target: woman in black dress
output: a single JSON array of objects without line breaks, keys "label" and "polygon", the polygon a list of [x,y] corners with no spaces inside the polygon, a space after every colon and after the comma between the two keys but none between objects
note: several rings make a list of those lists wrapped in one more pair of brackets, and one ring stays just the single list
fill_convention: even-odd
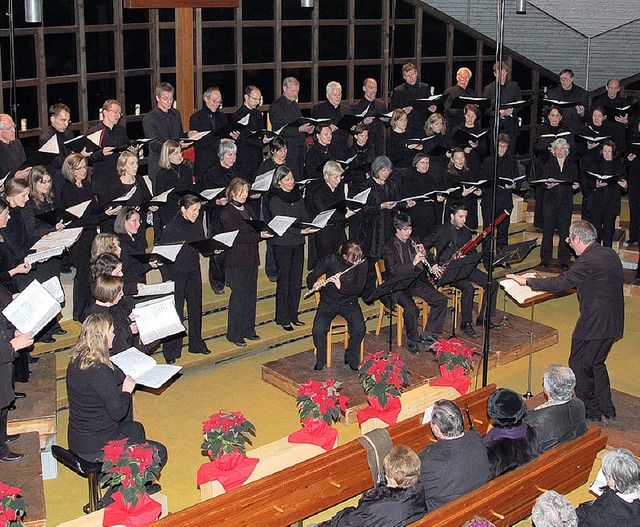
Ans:
[{"label": "woman in black dress", "polygon": [[14,266],[12,264],[14,261],[14,255],[11,246],[5,243],[5,230],[10,218],[10,209],[9,205],[5,199],[0,196],[0,283],[9,291],[13,294],[18,292],[12,277],[18,274],[27,274],[31,269],[31,265],[21,262]]},{"label": "woman in black dress", "polygon": [[[211,352],[207,347],[202,337],[202,282],[200,264],[200,255],[196,249],[190,246],[188,242],[200,241],[205,238],[201,213],[201,201],[199,197],[188,193],[180,199],[178,215],[166,225],[159,243],[166,244],[185,242],[177,256],[175,262],[163,264],[160,269],[164,281],[173,280],[175,284],[174,292],[176,309],[180,318],[184,321],[184,304],[186,300],[187,306],[189,339],[188,346],[189,353],[209,355]],[[167,363],[172,364],[180,357],[183,340],[183,335],[169,337],[164,341],[163,354]]]},{"label": "woman in black dress", "polygon": [[370,138],[370,133],[369,126],[361,123],[353,129],[353,143],[349,149],[347,158],[349,159],[355,156],[355,158],[349,165],[349,167],[345,174],[346,183],[360,185],[366,180],[368,171],[371,164],[375,158],[375,149],[372,141]]},{"label": "woman in black dress", "polygon": [[478,135],[482,130],[477,119],[479,115],[479,109],[477,105],[473,104],[467,104],[464,108],[464,121],[460,125],[456,126],[448,132],[450,138],[450,143],[457,147],[463,148],[466,155],[468,166],[477,173],[480,170],[481,164],[487,153],[487,146],[486,135],[479,139],[475,139],[471,136],[465,136],[465,141],[456,139],[456,132],[460,130]]},{"label": "woman in black dress", "polygon": [[[417,153],[412,162],[412,171],[402,179],[402,189],[401,198],[424,195],[431,192],[444,189],[444,182],[443,173],[438,173],[437,169],[430,164],[430,155],[423,153]],[[413,223],[413,233],[419,239],[423,239],[435,230],[436,226],[442,223],[443,204],[445,200],[444,195],[431,194],[428,198],[417,200],[416,205],[408,211]]]},{"label": "woman in black dress", "polygon": [[315,141],[307,153],[305,163],[305,179],[320,179],[321,173],[320,167],[323,167],[328,160],[335,160],[336,157],[331,146],[333,134],[331,124],[323,124],[316,125],[313,136]]},{"label": "woman in black dress", "polygon": [[228,307],[227,340],[241,347],[247,346],[245,339],[256,341],[260,339],[255,330],[257,295],[257,273],[259,264],[258,243],[263,239],[273,237],[271,233],[265,231],[257,232],[243,220],[256,219],[253,215],[253,211],[245,205],[249,194],[249,184],[240,178],[234,178],[227,188],[226,195],[228,201],[221,214],[222,227],[225,232],[239,230],[238,234],[232,247],[226,251],[225,260],[226,278],[231,290]]},{"label": "woman in black dress", "polygon": [[438,113],[432,113],[426,121],[424,127],[425,137],[430,139],[425,144],[422,151],[430,154],[431,162],[432,166],[440,168],[444,170],[446,167],[449,159],[447,153],[451,146],[448,136],[446,134],[446,124],[443,115]]},{"label": "woman in black dress", "polygon": [[[276,323],[286,331],[293,331],[292,324],[296,326],[303,326],[304,322],[300,321],[298,317],[304,258],[304,234],[309,234],[316,229],[300,229],[292,226],[281,236],[273,238],[273,250],[277,268],[276,297]],[[270,192],[269,205],[272,217],[279,216],[295,217],[297,221],[307,221],[308,217],[302,196],[302,192],[296,184],[293,173],[285,166],[279,166],[274,173],[273,186]]]},{"label": "woman in black dress", "polygon": [[478,173],[474,173],[466,164],[466,156],[462,148],[457,148],[453,151],[445,177],[445,183],[447,188],[460,187],[459,190],[453,192],[448,196],[446,209],[449,209],[452,204],[461,203],[467,207],[468,213],[466,224],[467,227],[475,231],[478,227],[478,214],[477,210],[478,198],[483,195],[480,187],[473,185],[473,183],[478,181]]},{"label": "woman in black dress", "polygon": [[387,138],[386,149],[387,155],[397,168],[408,168],[415,154],[423,149],[422,144],[407,144],[407,139],[419,139],[423,137],[422,133],[416,136],[415,134],[410,136],[406,131],[408,122],[408,117],[406,112],[402,109],[397,109],[393,111],[390,122],[391,130]]},{"label": "woman in black dress", "polygon": [[66,180],[62,188],[61,197],[61,204],[64,209],[90,200],[91,202],[82,217],[72,222],[70,227],[83,227],[83,231],[78,240],[71,248],[71,255],[76,271],[74,278],[73,297],[73,318],[77,321],[82,321],[84,312],[91,299],[90,262],[91,245],[97,233],[96,226],[108,216],[115,216],[119,211],[121,207],[111,207],[101,214],[98,204],[94,198],[94,194],[91,184],[87,179],[87,161],[81,154],[69,154],[62,165],[62,172]]},{"label": "woman in black dress", "polygon": [[126,438],[133,444],[149,443],[158,449],[161,467],[167,462],[167,449],[160,443],[147,439],[142,424],[130,419],[133,402],[131,395],[137,383],[110,362],[109,351],[114,341],[114,329],[112,319],[106,314],[92,314],[85,320],[77,343],[70,354],[66,375],[66,380],[69,408],[68,442],[70,450],[85,460],[94,462],[102,460],[104,456],[102,449],[109,441]]}]

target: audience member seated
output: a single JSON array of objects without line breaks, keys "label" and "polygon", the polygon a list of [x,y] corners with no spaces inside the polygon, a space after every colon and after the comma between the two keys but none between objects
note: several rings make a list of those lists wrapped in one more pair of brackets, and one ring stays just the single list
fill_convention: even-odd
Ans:
[{"label": "audience member seated", "polygon": [[340,527],[373,526],[398,527],[406,526],[418,520],[424,516],[427,511],[419,482],[420,470],[420,460],[412,449],[403,445],[399,445],[392,448],[385,456],[383,460],[383,465],[386,476],[386,483],[380,483],[374,488],[364,493],[357,507],[348,507],[340,512],[330,520],[319,524],[319,527]]},{"label": "audience member seated", "polygon": [[531,516],[534,527],[578,527],[578,522],[575,510],[569,501],[563,496],[555,491],[547,491],[538,497],[533,507]]},{"label": "audience member seated", "polygon": [[480,435],[472,430],[465,432],[462,410],[453,402],[443,399],[436,402],[433,408],[431,419],[431,429],[438,442],[429,444],[419,455],[421,466],[420,478],[424,491],[427,508],[429,512],[454,500],[467,493],[479,488],[489,480],[489,461]]},{"label": "audience member seated", "polygon": [[581,400],[573,396],[576,380],[574,372],[569,367],[556,364],[551,364],[543,375],[543,387],[547,402],[528,412],[524,421],[535,430],[539,454],[545,452],[560,444],[574,439],[584,434],[587,430],[585,408]]},{"label": "audience member seated", "polygon": [[102,448],[111,440],[129,438],[131,443],[148,443],[158,448],[162,468],[167,461],[167,451],[164,445],[147,439],[142,424],[128,418],[132,404],[132,393],[136,385],[134,380],[112,365],[109,356],[109,351],[114,339],[114,327],[110,316],[97,313],[88,316],[84,323],[76,345],[70,354],[66,377],[69,408],[68,443],[70,449],[80,457],[89,461],[100,461],[103,457]]},{"label": "audience member seated", "polygon": [[487,414],[493,422],[493,427],[483,438],[490,464],[490,479],[495,478],[506,472],[524,465],[537,457],[537,450],[534,430],[523,420],[526,412],[525,402],[520,395],[509,389],[501,388],[490,395],[487,401]]},{"label": "audience member seated", "polygon": [[606,453],[602,459],[602,471],[606,478],[607,486],[601,496],[592,502],[583,504],[577,509],[579,527],[637,527],[640,523],[640,467],[634,455],[628,449],[615,449]]}]

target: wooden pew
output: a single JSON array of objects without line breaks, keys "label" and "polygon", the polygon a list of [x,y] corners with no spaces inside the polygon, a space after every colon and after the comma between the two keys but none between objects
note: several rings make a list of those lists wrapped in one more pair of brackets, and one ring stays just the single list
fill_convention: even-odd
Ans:
[{"label": "wooden pew", "polygon": [[[352,441],[331,451],[299,464],[209,500],[194,505],[151,524],[155,527],[209,527],[217,525],[233,525],[288,526],[305,519],[358,495],[372,487],[374,483],[368,465],[366,451],[358,441]],[[429,425],[421,425],[422,415],[395,424],[387,429],[394,444],[405,444],[417,451],[421,451],[428,442],[435,441]],[[494,384],[455,400],[463,409],[467,403],[476,429],[483,434],[487,431],[486,399],[496,388]]]},{"label": "wooden pew", "polygon": [[607,436],[601,434],[601,427],[593,427],[583,436],[553,449],[527,465],[503,475],[480,488],[428,514],[420,520],[410,525],[414,527],[442,527],[462,524],[477,515],[487,518],[498,527],[507,527],[516,523],[529,515],[537,497],[547,490],[554,490],[562,494],[572,491],[586,483],[596,456],[606,446]]}]

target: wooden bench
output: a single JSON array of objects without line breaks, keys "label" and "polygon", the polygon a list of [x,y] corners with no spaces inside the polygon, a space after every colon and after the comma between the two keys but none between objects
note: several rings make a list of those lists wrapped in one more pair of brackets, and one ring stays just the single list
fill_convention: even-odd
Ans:
[{"label": "wooden bench", "polygon": [[[233,525],[288,526],[305,519],[358,495],[371,488],[374,484],[368,465],[366,451],[358,441],[352,441],[333,450],[234,490],[177,512],[152,524],[153,526],[208,527],[216,525]],[[387,428],[394,444],[406,444],[418,452],[430,441],[435,441],[429,425],[421,425],[422,416],[418,415]],[[483,434],[487,431],[486,399],[496,388],[494,384],[455,400],[463,408],[467,404],[477,430]]]}]

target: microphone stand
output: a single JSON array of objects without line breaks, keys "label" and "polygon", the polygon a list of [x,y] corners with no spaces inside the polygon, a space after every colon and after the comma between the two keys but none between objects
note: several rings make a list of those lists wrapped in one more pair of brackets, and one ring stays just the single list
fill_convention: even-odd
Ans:
[{"label": "microphone stand", "polygon": [[8,18],[9,26],[9,44],[10,66],[10,76],[9,105],[9,113],[13,120],[16,127],[16,136],[17,138],[17,133],[20,128],[17,118],[17,83],[15,63],[16,63],[15,46],[14,6],[14,0],[8,0],[8,9],[6,14]]}]

